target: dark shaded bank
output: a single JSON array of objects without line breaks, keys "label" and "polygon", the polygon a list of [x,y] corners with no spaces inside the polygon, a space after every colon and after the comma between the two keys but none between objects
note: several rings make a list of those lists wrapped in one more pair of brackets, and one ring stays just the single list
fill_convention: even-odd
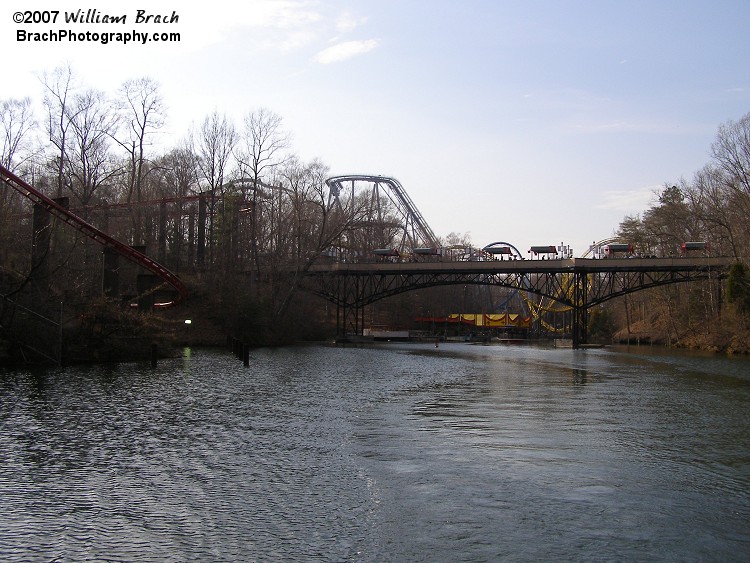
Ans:
[{"label": "dark shaded bank", "polygon": [[117,302],[103,300],[75,310],[70,306],[65,310],[62,325],[43,326],[38,318],[15,318],[11,327],[0,330],[0,366],[32,364],[73,364],[146,361],[155,357],[164,358],[178,356],[184,346],[205,347],[226,347],[233,339],[251,347],[286,345],[302,341],[319,341],[334,337],[336,324],[330,325],[324,315],[316,314],[316,306],[304,300],[281,318],[274,319],[263,304],[246,299],[222,303],[221,296],[198,287],[187,300],[172,308],[142,312]]}]

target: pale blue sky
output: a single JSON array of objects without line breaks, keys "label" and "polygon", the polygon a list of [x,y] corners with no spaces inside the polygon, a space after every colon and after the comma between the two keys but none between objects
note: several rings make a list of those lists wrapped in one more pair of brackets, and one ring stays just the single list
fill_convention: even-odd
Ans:
[{"label": "pale blue sky", "polygon": [[[343,1],[249,0],[242,2],[149,1],[151,13],[179,13],[179,22],[170,26],[134,25],[136,6],[123,0],[93,2],[101,14],[128,14],[128,23],[115,31],[180,31],[181,43],[137,45],[46,43],[20,45],[15,30],[39,31],[67,26],[15,25],[11,5],[0,14],[5,67],[18,81],[3,80],[0,97],[43,95],[37,76],[69,60],[85,85],[113,92],[123,80],[149,75],[160,82],[169,111],[168,133],[176,139],[216,108],[239,121],[245,113],[263,105],[281,115],[293,136],[294,149],[303,159],[322,158],[334,175],[353,173],[382,174],[398,178],[437,235],[468,232],[476,246],[499,240],[511,242],[525,252],[530,245],[567,243],[582,255],[590,242],[611,236],[625,215],[644,212],[656,188],[690,177],[709,160],[710,146],[720,125],[750,112],[750,3],[746,1],[509,1],[385,0]],[[81,5],[58,0],[54,2],[24,1],[23,9],[77,10]],[[77,31],[110,29],[99,26],[78,26]]]}]

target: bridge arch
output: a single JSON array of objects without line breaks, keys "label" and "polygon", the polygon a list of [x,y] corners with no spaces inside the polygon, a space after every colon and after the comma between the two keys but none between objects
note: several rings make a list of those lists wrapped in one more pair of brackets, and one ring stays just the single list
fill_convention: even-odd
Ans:
[{"label": "bridge arch", "polygon": [[574,346],[585,343],[589,309],[618,296],[663,285],[702,280],[718,280],[724,277],[734,259],[707,257],[703,259],[679,258],[615,259],[598,260],[588,259],[527,260],[507,261],[408,263],[385,264],[379,263],[337,264],[314,267],[307,273],[313,283],[311,290],[343,309],[345,315],[356,314],[366,306],[387,297],[414,290],[447,285],[494,285],[553,299],[571,308],[573,312]]}]

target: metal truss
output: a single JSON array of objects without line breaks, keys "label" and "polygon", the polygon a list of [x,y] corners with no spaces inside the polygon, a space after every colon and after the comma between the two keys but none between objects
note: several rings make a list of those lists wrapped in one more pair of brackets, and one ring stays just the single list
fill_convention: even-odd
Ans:
[{"label": "metal truss", "polygon": [[350,311],[356,312],[381,299],[409,291],[444,285],[488,285],[504,287],[549,298],[573,308],[574,346],[585,343],[589,309],[606,301],[626,294],[663,285],[703,280],[716,280],[724,278],[735,259],[727,258],[658,258],[654,259],[610,259],[606,260],[574,259],[539,261],[502,261],[431,263],[355,264],[315,265],[308,273],[308,288],[343,309],[345,320]]},{"label": "metal truss", "polygon": [[695,268],[697,269],[653,271],[624,271],[618,272],[612,271],[591,273],[586,275],[588,305],[593,306],[617,297],[638,291],[663,285],[702,280],[711,280],[722,279],[726,274],[726,269]]}]

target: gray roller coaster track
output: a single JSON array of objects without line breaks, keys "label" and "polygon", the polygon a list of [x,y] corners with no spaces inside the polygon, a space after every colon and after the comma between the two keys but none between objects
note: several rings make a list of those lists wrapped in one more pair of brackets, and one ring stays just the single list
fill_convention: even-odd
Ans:
[{"label": "gray roller coaster track", "polygon": [[339,203],[339,195],[345,189],[344,182],[367,182],[377,185],[385,185],[393,195],[392,199],[405,219],[405,229],[412,237],[415,244],[430,247],[437,247],[437,238],[400,183],[395,178],[376,175],[345,175],[332,177],[326,180],[330,193],[330,198]]}]

